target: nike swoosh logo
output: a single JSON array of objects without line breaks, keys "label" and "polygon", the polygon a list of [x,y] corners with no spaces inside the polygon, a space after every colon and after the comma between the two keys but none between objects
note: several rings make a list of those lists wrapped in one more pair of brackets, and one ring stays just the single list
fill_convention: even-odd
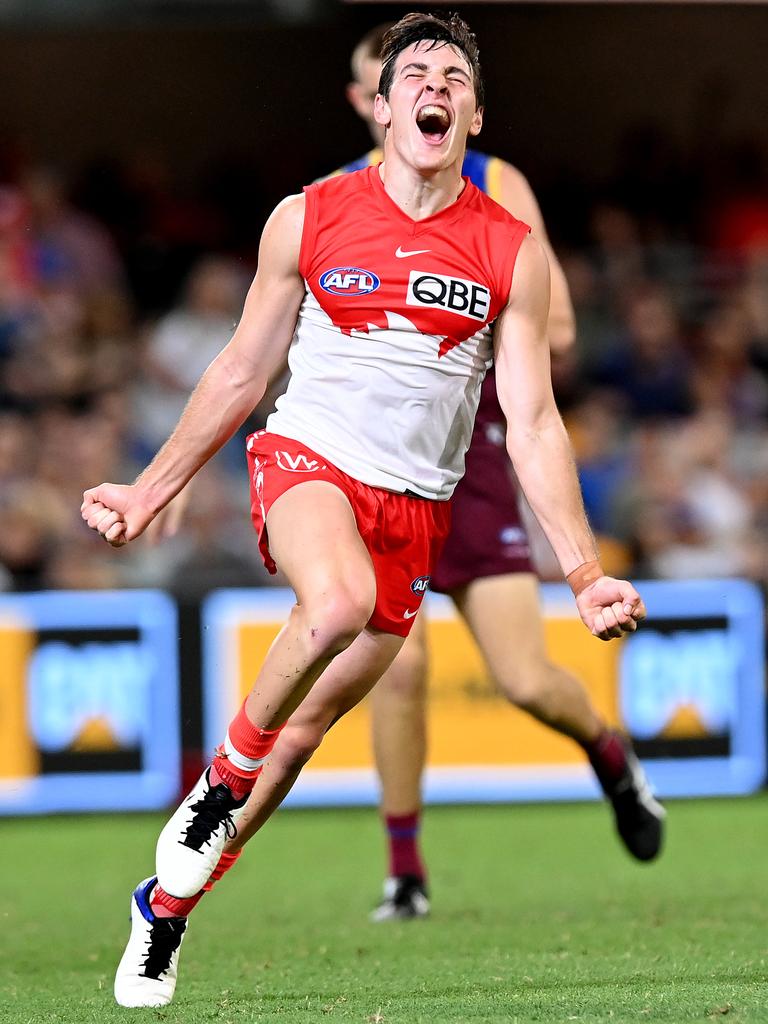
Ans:
[{"label": "nike swoosh logo", "polygon": [[418,612],[418,609],[414,611],[406,610],[403,617],[406,619],[410,619],[414,617]]},{"label": "nike swoosh logo", "polygon": [[404,251],[399,245],[394,255],[398,258],[404,258],[417,255],[432,252],[428,249],[424,250]]}]

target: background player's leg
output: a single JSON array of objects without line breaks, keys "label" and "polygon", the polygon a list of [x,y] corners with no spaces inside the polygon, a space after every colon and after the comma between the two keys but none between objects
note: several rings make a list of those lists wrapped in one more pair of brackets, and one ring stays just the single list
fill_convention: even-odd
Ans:
[{"label": "background player's leg", "polygon": [[617,830],[627,850],[639,860],[650,860],[657,856],[662,846],[664,809],[653,798],[644,772],[627,741],[604,723],[596,711],[583,684],[572,674],[549,661],[545,649],[543,622],[536,578],[532,573],[488,577],[477,580],[451,595],[477,642],[492,676],[510,701],[551,727],[575,739],[585,750],[603,791],[612,804]]},{"label": "background player's leg", "polygon": [[381,812],[388,844],[388,870],[383,901],[372,914],[374,921],[422,916],[428,911],[426,892],[426,871],[419,847],[421,816],[421,783],[426,760],[427,738],[427,683],[428,661],[426,621],[421,614],[400,652],[372,692],[371,699],[373,746],[375,761],[381,785]]},{"label": "background player's leg", "polygon": [[230,725],[224,743],[210,767],[161,833],[157,848],[158,888],[153,899],[175,915],[187,912],[179,902],[196,896],[218,863],[226,839],[272,749],[279,730],[335,656],[348,647],[364,628],[375,606],[376,586],[373,564],[358,531],[353,510],[344,492],[326,481],[308,481],[294,487],[277,498],[266,516],[272,556],[289,580],[297,599],[288,621],[269,650],[246,701]]},{"label": "background player's leg", "polygon": [[381,810],[386,815],[405,815],[418,807],[421,800],[421,780],[426,758],[427,738],[426,717],[428,657],[425,617],[419,614],[410,634],[392,664],[381,678],[371,695],[373,751],[382,786]]},{"label": "background player's leg", "polygon": [[549,661],[546,652],[543,619],[539,598],[537,578],[531,572],[487,577],[475,581],[451,595],[477,643],[492,677],[509,700],[545,724],[585,744],[593,743],[604,727],[584,687],[575,676]]}]

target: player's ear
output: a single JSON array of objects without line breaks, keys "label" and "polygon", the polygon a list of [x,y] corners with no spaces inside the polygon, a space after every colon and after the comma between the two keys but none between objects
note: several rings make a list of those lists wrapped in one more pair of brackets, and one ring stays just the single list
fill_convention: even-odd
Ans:
[{"label": "player's ear", "polygon": [[483,118],[483,107],[478,107],[475,112],[471,121],[469,131],[469,135],[473,136],[477,136],[480,132],[482,128]]},{"label": "player's ear", "polygon": [[382,94],[377,93],[374,102],[373,114],[376,123],[385,128],[389,128],[391,123],[391,112],[389,104]]}]

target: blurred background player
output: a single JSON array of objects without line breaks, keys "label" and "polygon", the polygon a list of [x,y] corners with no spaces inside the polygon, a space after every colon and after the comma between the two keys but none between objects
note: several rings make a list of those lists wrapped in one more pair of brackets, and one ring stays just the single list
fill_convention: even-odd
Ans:
[{"label": "blurred background player", "polygon": [[[619,835],[630,854],[641,860],[652,860],[661,850],[663,810],[651,795],[644,773],[625,740],[601,719],[581,681],[547,659],[537,578],[519,506],[519,495],[505,447],[506,428],[491,369],[485,378],[464,476],[453,496],[451,530],[430,587],[450,596],[477,643],[491,678],[511,702],[557,731],[574,739],[586,752],[603,792],[612,804]],[[426,762],[428,646],[423,611],[398,656],[371,693],[374,757],[381,784],[381,812],[386,831],[389,864],[382,903],[372,912],[373,921],[420,917],[428,914],[427,872],[419,843],[422,778]],[[539,205],[524,174],[501,159],[468,148],[462,171],[475,185],[528,225],[547,253],[551,274],[551,303],[547,332],[553,357],[566,352],[575,342],[575,319],[565,276],[549,241]],[[381,162],[384,130],[372,113],[381,73],[381,44],[390,25],[385,23],[369,31],[355,47],[351,60],[352,80],[347,87],[347,99],[368,126],[376,147],[334,173],[351,172]],[[228,852],[238,851],[262,823],[256,807],[248,808]]]}]

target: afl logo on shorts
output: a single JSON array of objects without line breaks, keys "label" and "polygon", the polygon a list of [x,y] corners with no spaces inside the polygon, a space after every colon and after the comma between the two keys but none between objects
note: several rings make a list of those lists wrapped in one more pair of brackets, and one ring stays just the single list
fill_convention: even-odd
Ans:
[{"label": "afl logo on shorts", "polygon": [[411,589],[414,594],[422,596],[425,594],[428,589],[431,577],[428,575],[417,577],[411,584]]},{"label": "afl logo on shorts", "polygon": [[372,272],[354,267],[341,267],[329,270],[323,273],[319,279],[319,283],[322,289],[331,294],[345,296],[357,296],[370,293],[380,288],[380,279]]}]

